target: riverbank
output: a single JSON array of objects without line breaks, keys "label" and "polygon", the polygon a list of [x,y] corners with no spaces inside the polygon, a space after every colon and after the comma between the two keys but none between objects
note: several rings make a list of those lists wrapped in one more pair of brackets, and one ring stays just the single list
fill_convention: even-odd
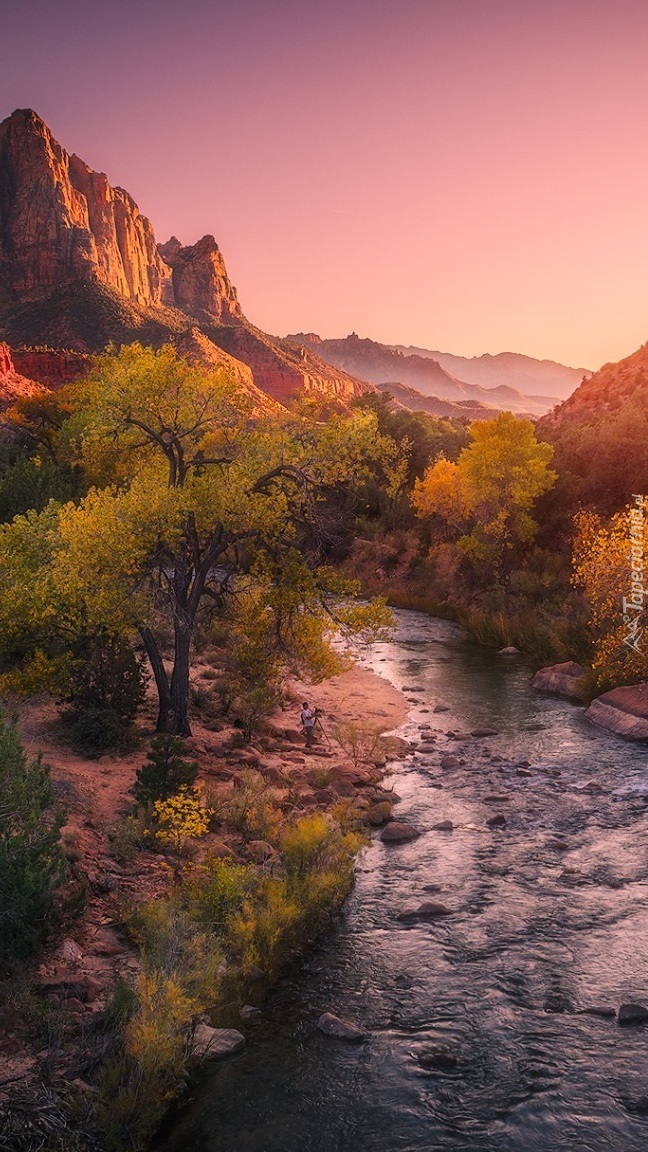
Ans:
[{"label": "riverbank", "polygon": [[[34,1148],[42,1137],[37,1108],[49,1126],[52,1149],[83,1148],[84,1125],[90,1132],[104,1057],[114,1051],[119,1023],[114,990],[134,988],[143,976],[142,952],[129,926],[135,908],[166,899],[169,889],[169,857],[141,841],[141,830],[129,817],[133,807],[131,790],[152,733],[152,702],[141,721],[141,747],[125,756],[105,756],[91,760],[75,753],[64,743],[55,707],[46,699],[20,705],[19,726],[29,756],[41,754],[51,767],[56,793],[68,816],[62,835],[70,873],[66,895],[70,913],[62,935],[35,972],[7,987],[0,1015],[0,1109],[11,1126],[17,1116],[25,1128],[25,1091],[33,1102]],[[357,667],[315,687],[297,682],[290,686],[291,706],[271,717],[255,745],[242,746],[239,731],[220,721],[198,716],[187,744],[199,768],[198,781],[214,818],[193,859],[217,858],[265,877],[282,868],[278,848],[261,837],[248,835],[233,810],[248,786],[276,813],[278,825],[321,813],[344,813],[357,827],[378,824],[387,819],[392,805],[380,785],[391,750],[376,741],[377,734],[398,728],[408,714],[404,696],[381,676]],[[300,701],[306,698],[323,709],[324,730],[311,754],[305,751],[299,727]],[[212,672],[208,665],[197,665],[194,676],[195,693],[209,688]],[[219,1025],[239,1018],[241,1005],[230,1005],[230,1019],[210,1021]],[[74,1139],[64,1124],[79,1127]]]},{"label": "riverbank", "polygon": [[[379,833],[364,853],[353,892],[334,932],[324,937],[307,961],[291,969],[256,1018],[248,1046],[198,1085],[190,1105],[165,1136],[164,1152],[219,1152],[224,1148],[260,1152],[375,1152],[395,1148],[522,1152],[532,1149],[643,1152],[645,1145],[646,1025],[622,1025],[618,1013],[622,1004],[648,1005],[648,987],[641,943],[648,931],[645,748],[624,744],[585,721],[583,710],[568,701],[531,690],[529,664],[467,643],[454,625],[399,611],[394,641],[376,646],[366,659],[403,689],[413,707],[403,734],[419,747],[396,769],[397,817],[416,827],[419,837],[395,847],[383,844]],[[352,1046],[323,1035],[316,1026],[322,1012],[331,1012],[365,1032],[365,1042]],[[402,919],[403,911],[430,901],[445,906],[446,915]]]}]

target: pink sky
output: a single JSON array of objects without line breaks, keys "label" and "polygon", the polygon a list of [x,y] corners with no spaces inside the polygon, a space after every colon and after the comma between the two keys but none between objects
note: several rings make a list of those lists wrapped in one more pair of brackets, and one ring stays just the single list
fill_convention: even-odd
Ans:
[{"label": "pink sky", "polygon": [[154,225],[159,241],[174,233],[187,244],[209,231],[217,237],[248,318],[273,334],[308,329],[329,337],[356,332],[384,342],[410,343],[466,355],[512,350],[588,368],[627,355],[648,339],[648,4],[641,0],[571,0],[530,3],[519,0],[327,0],[173,0],[23,0],[5,7],[1,23],[0,119],[17,107],[32,107],[46,120],[61,143],[130,191]]}]

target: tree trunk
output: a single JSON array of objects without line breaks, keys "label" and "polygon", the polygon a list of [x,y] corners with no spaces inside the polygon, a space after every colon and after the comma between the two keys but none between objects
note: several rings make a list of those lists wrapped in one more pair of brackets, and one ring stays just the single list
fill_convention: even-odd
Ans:
[{"label": "tree trunk", "polygon": [[168,676],[164,667],[157,643],[150,628],[144,627],[140,632],[154,676],[158,695],[158,716],[156,726],[156,732],[168,732],[171,707],[171,695]]},{"label": "tree trunk", "polygon": [[190,652],[192,629],[184,622],[177,622],[175,632],[175,642],[174,665],[171,682],[169,726],[166,730],[175,735],[187,736],[191,734],[188,715],[189,689]]}]

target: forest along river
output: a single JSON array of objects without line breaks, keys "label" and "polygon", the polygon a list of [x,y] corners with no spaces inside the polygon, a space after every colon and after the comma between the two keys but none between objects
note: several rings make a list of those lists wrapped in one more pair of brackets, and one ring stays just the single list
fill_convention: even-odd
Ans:
[{"label": "forest along river", "polygon": [[[376,838],[359,860],[357,883],[338,928],[273,994],[256,1023],[243,1025],[249,1043],[198,1087],[191,1108],[168,1135],[164,1148],[176,1152],[419,1152],[448,1149],[529,1152],[646,1152],[648,1120],[634,1105],[648,1094],[648,1026],[628,1027],[582,1010],[638,1002],[648,1005],[648,751],[592,728],[580,707],[531,691],[528,665],[465,642],[457,626],[416,613],[399,612],[394,642],[377,646],[362,662],[393,681],[413,703],[404,735],[417,741],[426,722],[437,732],[436,748],[405,759],[390,780],[401,799],[394,815],[415,825],[423,834],[411,843],[390,847]],[[322,1011],[330,1011],[368,1030],[366,1042],[356,1046],[322,1035],[314,1026]],[[443,901],[453,913],[444,919],[407,925],[396,919],[400,909],[425,900]],[[441,1046],[458,1055],[456,1069],[425,1071],[418,1056]],[[491,738],[452,738],[485,726],[499,729]],[[440,756],[452,753],[462,761],[458,768],[440,769]],[[505,815],[506,827],[490,830],[485,823],[495,815]],[[433,830],[445,818],[454,822],[452,833]],[[441,702],[449,712],[432,711]]]}]

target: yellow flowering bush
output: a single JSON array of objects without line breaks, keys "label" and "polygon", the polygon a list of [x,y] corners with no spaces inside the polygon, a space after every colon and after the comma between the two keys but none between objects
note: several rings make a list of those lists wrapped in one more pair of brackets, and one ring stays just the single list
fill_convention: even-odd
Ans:
[{"label": "yellow flowering bush", "polygon": [[156,801],[153,806],[153,815],[155,823],[154,838],[161,844],[179,853],[183,851],[190,839],[198,839],[207,833],[213,812],[203,804],[199,787],[183,785],[176,794],[165,800]]}]

